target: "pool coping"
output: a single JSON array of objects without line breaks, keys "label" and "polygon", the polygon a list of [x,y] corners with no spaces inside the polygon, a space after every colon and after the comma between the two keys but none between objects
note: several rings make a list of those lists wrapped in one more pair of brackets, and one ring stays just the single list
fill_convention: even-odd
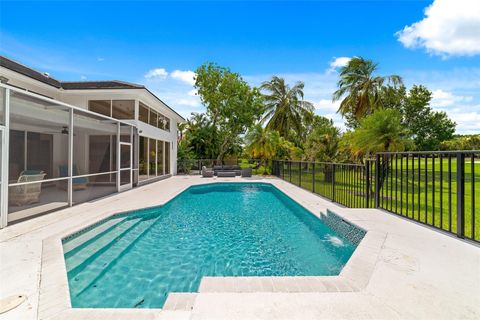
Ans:
[{"label": "pool coping", "polygon": [[[338,216],[367,232],[338,276],[304,276],[282,277],[203,277],[197,293],[243,293],[266,292],[284,293],[315,292],[355,292],[364,290],[367,286],[373,272],[386,237],[388,233],[375,230],[369,230],[368,226],[363,226],[361,220],[351,222],[348,218],[344,218],[340,212],[334,212]],[[168,310],[177,312],[188,311],[188,306],[193,305],[195,293],[169,293],[163,309],[157,308],[143,309],[125,308],[121,309],[107,308],[72,308],[62,244],[63,239],[85,228],[112,216],[118,215],[124,212],[107,212],[86,223],[82,223],[43,240],[42,247],[40,279],[40,290],[38,306],[38,319],[90,319],[106,315],[113,316],[118,320],[127,319],[153,319],[161,312]],[[321,219],[321,212],[317,213],[313,205],[308,205],[298,200],[296,195],[279,183],[272,181],[261,181],[277,188],[312,214]],[[163,205],[194,185],[204,185],[197,183],[178,189]],[[248,181],[208,181],[213,184],[225,182],[230,183],[243,183]],[[329,209],[322,214],[329,215]],[[174,299],[179,301],[172,304]]]}]

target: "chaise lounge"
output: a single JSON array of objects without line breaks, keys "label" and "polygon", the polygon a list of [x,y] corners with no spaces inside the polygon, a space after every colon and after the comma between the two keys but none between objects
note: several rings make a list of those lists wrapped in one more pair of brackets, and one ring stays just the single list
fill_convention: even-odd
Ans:
[{"label": "chaise lounge", "polygon": [[[73,190],[83,190],[87,189],[88,178],[84,177],[78,177],[72,179],[72,184]],[[62,177],[68,177],[68,166],[66,165],[60,165],[59,168],[59,176]],[[68,184],[63,181],[59,184],[60,189],[61,188],[66,190],[68,188]],[[73,176],[79,175],[77,166],[75,164],[73,167],[73,173],[72,171]]]}]

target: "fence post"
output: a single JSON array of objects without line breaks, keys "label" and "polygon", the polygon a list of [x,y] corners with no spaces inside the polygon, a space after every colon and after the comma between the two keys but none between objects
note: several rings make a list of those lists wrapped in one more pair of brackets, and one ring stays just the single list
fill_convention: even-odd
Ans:
[{"label": "fence post", "polygon": [[366,160],[365,165],[365,172],[366,186],[365,191],[366,203],[366,207],[369,208],[370,206],[370,192],[371,188],[370,179],[370,161],[368,160]]},{"label": "fence post", "polygon": [[457,192],[457,237],[464,238],[465,208],[465,164],[464,162],[465,158],[465,154],[462,152],[457,152],[457,174],[456,180],[457,186],[456,188]]},{"label": "fence post", "polygon": [[315,164],[313,161],[312,166],[312,192],[315,193]]},{"label": "fence post", "polygon": [[378,154],[376,154],[375,165],[375,195],[374,193],[375,208],[377,208],[379,207],[380,199],[380,155]]},{"label": "fence post", "polygon": [[335,189],[336,191],[335,184],[336,180],[335,175],[336,175],[335,164],[332,163],[332,200],[334,203],[336,198],[336,194]]}]

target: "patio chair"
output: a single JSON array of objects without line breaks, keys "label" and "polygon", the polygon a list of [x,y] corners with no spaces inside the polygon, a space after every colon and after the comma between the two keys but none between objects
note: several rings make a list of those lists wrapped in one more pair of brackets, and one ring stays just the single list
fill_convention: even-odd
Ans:
[{"label": "patio chair", "polygon": [[208,170],[204,165],[202,168],[202,177],[206,178],[207,177],[213,177],[214,175],[214,171],[212,170]]},{"label": "patio chair", "polygon": [[[73,190],[83,190],[87,189],[88,178],[84,177],[78,177],[72,179],[72,184]],[[60,165],[59,168],[59,176],[62,177],[68,177],[68,165]],[[59,184],[59,188],[67,190],[68,184],[63,181]],[[77,166],[73,164],[73,173],[72,171],[73,176],[79,175]]]},{"label": "patio chair", "polygon": [[[28,184],[10,187],[9,190],[9,203],[17,206],[21,206],[35,203],[39,202],[39,198],[41,191],[41,182],[38,183]],[[42,171],[32,170],[26,170],[20,173],[17,183],[30,182],[39,181],[43,180],[46,174]]]},{"label": "patio chair", "polygon": [[250,167],[246,167],[248,168],[243,168],[241,172],[241,176],[244,177],[252,177],[252,168]]}]

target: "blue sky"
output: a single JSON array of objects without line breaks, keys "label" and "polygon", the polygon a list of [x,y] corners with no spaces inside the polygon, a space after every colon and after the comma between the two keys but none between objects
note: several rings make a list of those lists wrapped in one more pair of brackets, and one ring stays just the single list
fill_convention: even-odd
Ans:
[{"label": "blue sky", "polygon": [[285,77],[289,82],[304,81],[306,98],[316,105],[318,113],[330,117],[341,127],[343,122],[330,98],[338,78],[338,67],[351,56],[364,56],[379,63],[381,74],[400,74],[408,86],[414,83],[427,85],[434,93],[433,107],[447,112],[458,124],[458,133],[480,133],[480,7],[475,0],[436,0],[432,1],[315,1],[301,2],[275,1],[171,2],[153,1],[141,2],[113,1],[91,2],[18,2],[1,1],[0,6],[0,53],[63,80],[88,80],[117,79],[145,84],[183,115],[204,110],[193,94],[191,76],[196,67],[206,61],[214,61],[242,74],[252,85],[257,85],[275,74]]}]

